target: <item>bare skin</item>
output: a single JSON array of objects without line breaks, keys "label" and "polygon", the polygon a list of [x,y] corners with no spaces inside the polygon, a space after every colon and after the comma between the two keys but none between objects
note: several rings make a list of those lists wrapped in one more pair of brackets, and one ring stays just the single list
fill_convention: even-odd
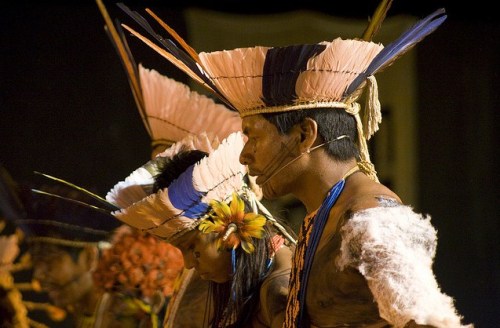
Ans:
[{"label": "bare skin", "polygon": [[[256,313],[252,322],[248,327],[257,328],[280,328],[283,321],[286,304],[286,298],[288,294],[288,284],[292,253],[289,247],[281,247],[275,255],[273,268],[271,273],[262,284],[260,292],[260,303]],[[213,238],[208,234],[204,234],[197,230],[193,230],[181,237],[175,244],[182,252],[186,268],[190,269],[194,268],[203,280],[211,280],[218,283],[223,283],[231,280],[231,261],[230,252],[224,251],[218,251]]]},{"label": "bare skin", "polygon": [[[346,325],[369,327],[385,327],[389,324],[380,317],[378,308],[365,278],[357,270],[352,268],[341,271],[335,266],[335,261],[339,254],[341,239],[338,232],[341,226],[353,212],[377,206],[379,196],[401,202],[396,194],[381,184],[375,182],[363,173],[358,171],[347,178],[344,189],[331,210],[327,222],[316,251],[308,284],[306,299],[306,306],[311,327],[338,327]],[[273,199],[291,193],[303,203],[308,213],[312,213],[320,207],[332,186],[344,177],[349,170],[356,166],[355,158],[344,162],[334,161],[321,147],[322,141],[318,135],[317,122],[308,118],[296,125],[285,135],[279,134],[278,129],[260,115],[253,115],[243,118],[242,129],[248,140],[240,156],[240,162],[248,166],[251,174],[257,176],[257,183],[263,188],[264,198]],[[409,322],[407,327],[428,327]],[[310,152],[316,146],[321,146]]]},{"label": "bare skin", "polygon": [[275,263],[273,270],[261,287],[260,302],[259,308],[250,327],[256,328],[265,327],[280,328],[284,320],[286,305],[286,301],[288,294],[289,277],[290,273],[293,253],[288,247],[282,247],[276,254],[274,259]]}]

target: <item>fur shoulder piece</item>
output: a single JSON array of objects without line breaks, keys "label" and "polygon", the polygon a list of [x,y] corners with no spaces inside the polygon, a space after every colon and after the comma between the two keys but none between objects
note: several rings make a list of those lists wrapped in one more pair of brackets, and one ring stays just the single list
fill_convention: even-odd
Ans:
[{"label": "fur shoulder piece", "polygon": [[404,327],[406,323],[412,320],[419,324],[425,324],[437,327],[461,327],[461,317],[456,311],[453,299],[442,292],[434,274],[432,268],[437,242],[436,231],[430,222],[430,216],[425,216],[415,213],[410,206],[393,206],[372,208],[355,213],[346,223],[341,230],[342,237],[341,254],[338,264],[342,269],[348,266],[356,267],[367,280],[370,289],[379,307],[380,316],[386,320],[395,327]]}]

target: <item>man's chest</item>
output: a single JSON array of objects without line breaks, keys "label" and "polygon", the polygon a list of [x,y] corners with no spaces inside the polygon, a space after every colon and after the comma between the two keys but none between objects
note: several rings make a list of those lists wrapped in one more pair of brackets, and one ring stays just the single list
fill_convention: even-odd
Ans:
[{"label": "man's chest", "polygon": [[351,324],[373,322],[380,320],[376,303],[365,279],[356,269],[350,267],[340,270],[336,264],[336,260],[340,253],[340,248],[341,240],[339,234],[331,238],[316,252],[311,270],[307,287],[306,302],[307,310],[312,323],[317,326],[332,326],[332,324]]}]

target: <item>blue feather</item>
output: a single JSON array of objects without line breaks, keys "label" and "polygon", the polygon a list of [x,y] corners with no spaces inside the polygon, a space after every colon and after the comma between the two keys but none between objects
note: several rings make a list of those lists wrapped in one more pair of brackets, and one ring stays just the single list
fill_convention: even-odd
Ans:
[{"label": "blue feather", "polygon": [[202,202],[201,199],[204,195],[204,193],[196,190],[193,185],[192,178],[194,166],[193,164],[175,180],[171,184],[168,189],[168,194],[171,202],[176,208],[184,211],[182,215],[192,219],[196,219],[203,215],[208,210],[208,204]]},{"label": "blue feather", "polygon": [[374,58],[364,73],[358,75],[346,90],[345,96],[347,96],[354,92],[366,79],[367,77],[375,74],[393,63],[398,58],[415,46],[415,45],[437,29],[444,21],[447,17],[445,14],[445,9],[442,7],[418,22],[401,35],[399,38],[388,45]]}]

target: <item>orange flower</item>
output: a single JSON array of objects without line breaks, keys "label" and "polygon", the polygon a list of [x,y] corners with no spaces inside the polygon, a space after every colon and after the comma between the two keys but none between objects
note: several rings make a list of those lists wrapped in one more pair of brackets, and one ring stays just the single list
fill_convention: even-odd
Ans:
[{"label": "orange flower", "polygon": [[180,250],[150,235],[129,227],[124,226],[119,228],[114,238],[111,248],[104,250],[94,274],[94,281],[97,286],[108,292],[117,292],[140,299],[146,300],[151,297],[156,290],[163,291],[163,296],[170,296],[173,290],[174,281],[183,268],[183,259]]}]

